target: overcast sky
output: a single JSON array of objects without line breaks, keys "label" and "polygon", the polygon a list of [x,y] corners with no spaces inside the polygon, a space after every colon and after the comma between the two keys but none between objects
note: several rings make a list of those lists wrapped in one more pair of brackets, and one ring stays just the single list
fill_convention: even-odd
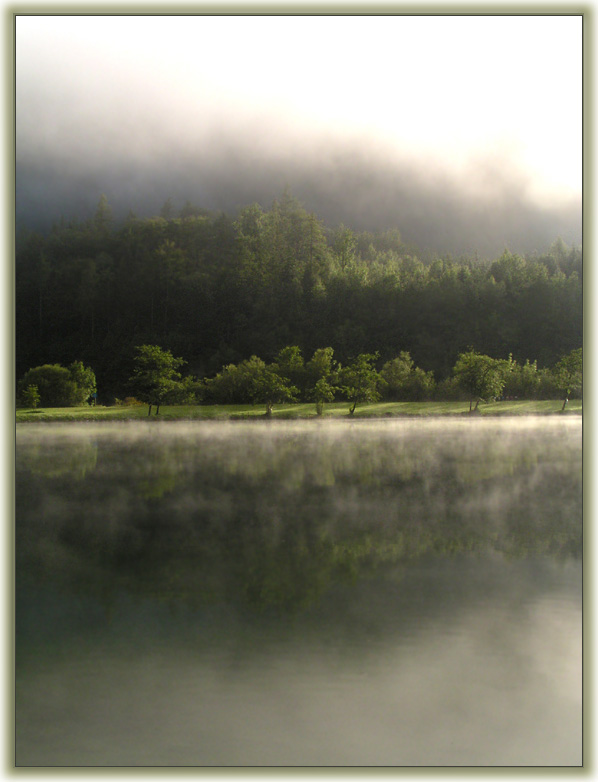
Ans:
[{"label": "overcast sky", "polygon": [[17,210],[21,218],[70,216],[69,210],[93,205],[104,191],[117,208],[152,211],[170,196],[178,207],[187,199],[210,208],[232,209],[254,201],[267,202],[285,187],[327,220],[376,229],[394,222],[409,239],[451,245],[459,234],[465,245],[481,244],[489,230],[498,242],[522,242],[526,224],[533,244],[552,227],[579,241],[582,158],[582,20],[580,16],[18,16],[16,26]]}]

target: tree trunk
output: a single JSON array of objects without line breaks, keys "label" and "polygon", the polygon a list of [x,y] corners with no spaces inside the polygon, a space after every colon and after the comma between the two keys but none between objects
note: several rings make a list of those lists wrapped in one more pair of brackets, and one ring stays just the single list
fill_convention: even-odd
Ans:
[{"label": "tree trunk", "polygon": [[148,412],[148,416],[152,415],[151,414],[152,404],[149,404]]},{"label": "tree trunk", "polygon": [[156,412],[155,415],[157,416],[159,413],[160,403],[158,403],[156,408]]},{"label": "tree trunk", "polygon": [[272,415],[272,407],[273,407],[272,403],[268,403],[270,402],[266,403],[266,414],[265,412],[266,417],[271,417]]},{"label": "tree trunk", "polygon": [[350,409],[349,414],[352,415],[354,414],[356,408],[357,402],[355,401]]},{"label": "tree trunk", "polygon": [[566,397],[563,403],[563,405],[561,409],[561,411],[564,411],[568,402],[568,397]]}]

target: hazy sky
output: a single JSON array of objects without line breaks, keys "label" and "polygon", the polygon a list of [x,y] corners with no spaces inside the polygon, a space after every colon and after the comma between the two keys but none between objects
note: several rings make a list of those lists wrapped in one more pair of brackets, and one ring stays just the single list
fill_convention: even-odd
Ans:
[{"label": "hazy sky", "polygon": [[20,217],[57,216],[83,204],[90,208],[104,191],[116,206],[142,212],[158,208],[169,196],[214,208],[230,209],[258,200],[265,205],[285,187],[325,218],[376,229],[392,222],[419,241],[443,222],[446,242],[470,225],[472,244],[483,239],[479,221],[492,215],[492,228],[507,240],[523,234],[522,214],[532,233],[563,222],[563,232],[578,230],[582,164],[582,18],[578,16],[477,16],[18,16],[16,23],[17,210]]}]

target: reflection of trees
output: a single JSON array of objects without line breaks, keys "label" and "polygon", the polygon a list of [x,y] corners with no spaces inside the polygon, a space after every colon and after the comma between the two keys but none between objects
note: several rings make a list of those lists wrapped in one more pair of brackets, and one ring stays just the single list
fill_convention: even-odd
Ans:
[{"label": "reflection of trees", "polygon": [[[79,589],[114,587],[174,603],[240,602],[256,609],[298,610],[314,601],[335,582],[365,578],[382,568],[412,561],[421,557],[493,550],[515,557],[542,554],[558,557],[581,555],[581,480],[579,444],[572,438],[504,437],[499,432],[479,438],[418,436],[417,429],[383,430],[377,436],[359,429],[326,438],[273,428],[269,437],[239,429],[229,437],[168,437],[110,447],[101,442],[97,471],[83,481],[57,484],[41,473],[32,477],[17,536],[21,550],[51,578],[77,578]],[[44,556],[55,545],[63,556]],[[57,567],[57,563],[76,562],[78,567]]]},{"label": "reflection of trees", "polygon": [[78,480],[82,479],[96,468],[98,451],[97,443],[90,438],[71,438],[56,443],[50,448],[41,442],[31,442],[16,448],[16,469],[20,471],[29,471],[34,474],[48,478],[68,477]]},{"label": "reflection of trees", "polygon": [[148,448],[140,459],[137,448],[127,449],[128,454],[124,462],[125,473],[131,490],[142,497],[158,499],[173,492],[184,479],[183,465],[185,457],[176,443],[167,441],[157,448]]}]

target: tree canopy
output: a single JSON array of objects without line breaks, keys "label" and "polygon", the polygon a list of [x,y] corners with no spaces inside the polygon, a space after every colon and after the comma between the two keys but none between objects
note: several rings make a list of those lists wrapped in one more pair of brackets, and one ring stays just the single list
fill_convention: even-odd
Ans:
[{"label": "tree canopy", "polygon": [[553,375],[556,385],[565,395],[565,399],[563,405],[564,410],[568,400],[572,392],[581,388],[582,382],[583,365],[582,348],[579,348],[562,357],[553,369]]},{"label": "tree canopy", "polygon": [[[76,360],[94,368],[103,401],[126,395],[132,354],[138,345],[159,345],[186,360],[189,371],[196,377],[212,377],[225,366],[259,356],[269,365],[287,360],[279,351],[293,347],[305,358],[303,382],[314,387],[320,378],[309,379],[308,357],[327,345],[344,367],[359,354],[379,353],[379,370],[406,352],[419,370],[398,385],[388,381],[394,370],[387,366],[384,396],[416,397],[426,393],[426,374],[432,372],[438,383],[449,379],[458,357],[473,344],[480,354],[496,357],[512,356],[520,368],[528,358],[541,371],[582,345],[582,251],[561,241],[526,257],[508,249],[498,258],[441,256],[403,243],[398,225],[379,232],[359,232],[348,226],[327,226],[286,192],[269,206],[250,204],[234,215],[216,214],[193,204],[165,203],[160,216],[114,220],[107,199],[101,198],[96,214],[87,222],[62,220],[48,235],[24,232],[18,236],[16,258],[16,371],[19,378],[32,367],[57,363],[66,367]],[[290,375],[301,367],[289,365],[286,377],[303,393],[307,391]]]},{"label": "tree canopy", "polygon": [[478,409],[479,402],[500,396],[505,385],[507,372],[509,371],[509,361],[494,359],[489,356],[480,354],[473,350],[460,354],[454,368],[454,375],[461,386],[470,396],[470,411],[475,400],[475,409]]},{"label": "tree canopy", "polygon": [[379,376],[375,368],[375,363],[378,354],[359,354],[350,364],[339,371],[339,385],[347,400],[351,403],[350,412],[352,416],[358,403],[371,402],[377,401],[380,397],[378,389]]},{"label": "tree canopy", "polygon": [[82,362],[76,361],[68,367],[64,367],[59,364],[47,364],[29,369],[18,384],[18,394],[23,403],[34,407],[38,405],[45,407],[67,407],[83,405],[96,390],[96,381],[95,374],[91,368],[84,366]]},{"label": "tree canopy", "polygon": [[277,365],[267,365],[259,356],[254,356],[238,365],[231,364],[226,367],[212,379],[207,380],[207,389],[208,399],[213,402],[228,403],[237,403],[266,404],[266,415],[271,415],[273,405],[278,402],[293,401],[298,393],[298,389],[290,383],[289,379],[280,375]]},{"label": "tree canopy", "polygon": [[138,399],[148,404],[148,415],[151,415],[152,405],[156,405],[156,415],[158,415],[160,405],[164,403],[180,401],[185,392],[185,386],[181,381],[181,375],[177,370],[186,362],[182,359],[174,357],[171,352],[155,345],[143,345],[136,348],[136,355],[134,359],[134,371],[129,381],[130,388]]}]

